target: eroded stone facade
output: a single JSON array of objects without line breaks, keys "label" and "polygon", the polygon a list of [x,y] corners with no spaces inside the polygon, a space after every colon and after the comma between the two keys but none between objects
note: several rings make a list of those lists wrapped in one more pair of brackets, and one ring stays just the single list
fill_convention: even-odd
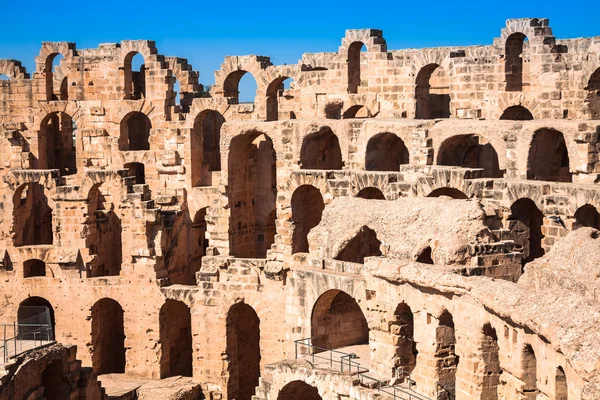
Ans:
[{"label": "eroded stone facade", "polygon": [[[226,57],[209,91],[184,58],[161,56],[152,41],[127,41],[81,50],[73,43],[44,43],[31,75],[17,61],[0,60],[0,105],[1,152],[0,322],[19,321],[22,306],[49,306],[52,311],[57,341],[79,347],[79,358],[97,374],[118,373],[160,379],[176,375],[193,376],[210,399],[370,399],[382,393],[348,375],[325,370],[297,357],[295,340],[310,338],[319,347],[367,346],[369,372],[383,380],[398,379],[398,370],[410,375],[414,390],[431,399],[600,399],[598,335],[598,275],[585,273],[597,256],[576,265],[575,277],[553,274],[568,262],[551,254],[556,242],[594,248],[599,226],[600,38],[556,40],[546,19],[509,20],[491,46],[388,50],[381,30],[348,30],[337,52],[304,55],[296,65],[275,66],[264,56]],[[239,102],[239,80],[250,73],[258,84],[253,104]],[[131,67],[137,53],[145,60],[138,72]],[[586,234],[565,243],[576,231]]]}]

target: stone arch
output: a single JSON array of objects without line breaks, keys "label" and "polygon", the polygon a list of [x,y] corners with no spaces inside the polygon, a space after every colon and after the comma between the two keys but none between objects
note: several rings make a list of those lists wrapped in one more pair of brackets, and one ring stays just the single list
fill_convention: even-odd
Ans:
[{"label": "stone arch", "polygon": [[91,308],[91,341],[92,345],[91,350],[92,366],[96,374],[119,373],[124,373],[126,365],[125,331],[124,328],[124,311],[120,304],[116,301],[110,298],[102,298],[95,303]]},{"label": "stone arch", "polygon": [[[195,94],[201,93],[201,86],[198,81],[199,74],[195,71],[185,58],[175,57],[165,57],[165,59],[169,64],[169,68],[172,74],[172,79],[174,79],[172,98],[179,97],[181,107],[184,112],[188,112]],[[179,93],[176,92],[176,86],[179,86]]]},{"label": "stone arch", "polygon": [[152,123],[145,113],[138,111],[132,111],[124,116],[120,123],[119,150],[124,151],[139,151],[150,150],[150,132],[152,128]]},{"label": "stone arch", "polygon": [[[266,121],[275,121],[280,120],[280,116],[285,117],[282,119],[295,119],[299,116],[295,115],[299,110],[295,109],[296,94],[293,86],[296,82],[296,69],[286,66],[281,67],[268,67],[263,75],[269,82],[265,93],[266,97]],[[285,89],[287,84],[290,85],[289,89]],[[275,70],[270,75],[271,69]]]},{"label": "stone arch", "polygon": [[329,127],[322,127],[321,129],[308,135],[303,139],[300,157],[300,163],[301,169],[337,170],[341,170],[344,164],[342,158],[342,154],[338,137]]},{"label": "stone arch", "polygon": [[311,316],[311,344],[319,348],[315,351],[322,351],[328,349],[336,349],[349,346],[364,344],[368,344],[369,340],[369,328],[365,317],[360,307],[354,298],[342,290],[332,289],[323,293],[314,304]]},{"label": "stone arch", "polygon": [[529,84],[529,68],[527,36],[521,32],[516,32],[511,34],[506,38],[505,45],[505,73],[506,91],[523,91]]},{"label": "stone arch", "polygon": [[191,314],[190,309],[185,303],[177,300],[167,299],[161,308],[159,314],[161,352],[160,363],[160,375],[161,379],[178,375],[191,377],[193,374],[193,358]]},{"label": "stone arch", "polygon": [[305,382],[298,380],[287,383],[278,393],[277,400],[322,400],[322,399],[317,388]]},{"label": "stone arch", "polygon": [[229,147],[228,164],[228,193],[230,208],[230,222],[229,226],[230,254],[236,257],[265,258],[267,250],[274,242],[274,236],[266,237],[267,232],[274,232],[275,220],[270,220],[276,207],[277,188],[276,171],[276,155],[272,140],[261,132],[253,131],[249,133],[239,135],[233,138]]},{"label": "stone arch", "polygon": [[354,41],[348,46],[347,53],[347,64],[348,72],[347,70],[348,82],[348,93],[354,94],[358,93],[358,89],[361,85],[361,80],[362,76],[361,71],[361,57],[361,50],[365,44],[361,41]]},{"label": "stone arch", "polygon": [[482,389],[481,398],[491,400],[498,399],[498,387],[500,383],[500,376],[502,372],[499,359],[499,354],[498,337],[496,331],[491,324],[487,323],[483,326],[482,335],[483,333],[480,343],[480,348],[481,358],[483,362],[482,381],[481,385]]},{"label": "stone arch", "polygon": [[6,76],[9,80],[18,79],[29,79],[30,77],[25,68],[20,61],[14,60],[0,60],[0,75]]},{"label": "stone arch", "polygon": [[578,208],[574,214],[575,222],[573,225],[573,230],[577,229],[581,227],[591,227],[596,229],[600,229],[600,215],[597,209],[593,205],[589,204],[585,204]]},{"label": "stone arch", "polygon": [[509,214],[507,220],[508,228],[512,233],[514,237],[515,245],[516,250],[521,250],[523,254],[523,262],[529,262],[542,256],[545,252],[542,246],[543,234],[542,228],[544,215],[539,209],[533,200],[526,198],[520,198],[511,205]]},{"label": "stone arch", "polygon": [[523,382],[522,392],[527,400],[535,400],[538,392],[537,387],[537,363],[535,354],[530,344],[526,344],[523,348],[521,359],[521,364],[522,374],[521,379]]},{"label": "stone arch", "polygon": [[48,198],[42,185],[36,182],[29,182],[21,185],[15,192],[13,196],[13,242],[15,246],[50,245],[53,243],[53,229],[52,225],[53,211],[49,204]]},{"label": "stone arch", "polygon": [[543,128],[534,132],[529,150],[527,164],[527,179],[548,181],[565,182],[571,182],[570,163],[569,154],[563,133],[555,129]]},{"label": "stone arch", "polygon": [[521,105],[514,105],[506,108],[502,114],[499,119],[502,120],[507,120],[520,121],[533,120],[534,118],[533,114],[525,107]]},{"label": "stone arch", "polygon": [[463,192],[458,189],[450,187],[440,187],[442,188],[437,188],[430,192],[426,197],[436,197],[445,196],[450,197],[454,199],[468,199],[468,196]]},{"label": "stone arch", "polygon": [[69,389],[69,381],[64,377],[65,368],[61,359],[56,359],[47,364],[41,375],[41,386],[43,389],[43,398],[47,400],[62,400],[69,397],[70,390]]},{"label": "stone arch", "polygon": [[334,259],[347,262],[359,263],[363,264],[365,257],[378,256],[382,256],[381,248],[381,241],[379,240],[375,231],[367,226],[362,226],[349,240],[342,243],[338,252]]},{"label": "stone arch", "polygon": [[450,118],[450,95],[449,80],[445,69],[439,64],[433,63],[423,66],[417,75],[415,91],[416,105],[415,118],[423,119]]},{"label": "stone arch", "polygon": [[[414,339],[414,315],[409,305],[405,303],[401,303],[395,308],[393,319],[390,323],[390,332],[396,347],[393,362],[393,368],[392,375],[395,375],[396,370],[400,369],[405,373],[410,373],[416,368],[418,353],[416,343]],[[401,379],[404,380],[405,374],[402,374]]]},{"label": "stone arch", "polygon": [[[510,109],[511,111],[522,111],[521,115],[529,116],[522,108],[526,109],[532,116],[532,119],[539,119],[543,118],[539,106],[538,108],[539,103],[531,92],[500,92],[498,95],[498,105],[495,114],[492,118],[502,119],[503,114]],[[507,117],[512,115],[507,114],[505,118],[506,119],[513,119]]]},{"label": "stone arch", "polygon": [[600,68],[597,68],[591,75],[586,87],[587,95],[586,100],[587,106],[591,116],[591,120],[600,120]]},{"label": "stone arch", "polygon": [[[149,61],[146,55],[139,51],[132,49],[125,54],[122,62],[124,93],[124,99],[129,100],[138,100],[146,98],[146,63]],[[142,60],[139,71],[133,71],[133,60],[139,56]]]},{"label": "stone arch", "polygon": [[192,186],[210,186],[212,183],[212,176],[211,172],[221,170],[221,152],[220,154],[221,129],[225,119],[222,114],[214,110],[204,110],[199,113],[195,117],[190,139],[191,153],[191,172]]},{"label": "stone arch", "polygon": [[562,366],[558,366],[556,370],[555,377],[555,400],[568,400],[568,384],[566,375],[564,370]]},{"label": "stone arch", "polygon": [[372,117],[372,114],[370,110],[366,106],[362,105],[358,104],[360,105],[353,105],[347,108],[343,113],[343,119],[364,118],[368,118]]},{"label": "stone arch", "polygon": [[396,134],[389,132],[383,132],[371,137],[367,143],[365,157],[365,169],[369,171],[399,171],[400,165],[410,163],[410,157],[409,151],[403,140],[399,138]]},{"label": "stone arch", "polygon": [[226,337],[227,347],[226,351],[228,363],[227,372],[228,370],[227,398],[233,400],[251,400],[259,383],[261,354],[260,349],[260,320],[254,309],[249,305],[243,302],[239,302],[231,306],[227,314],[226,327]]},{"label": "stone arch", "polygon": [[356,194],[356,197],[363,198],[363,199],[380,200],[386,200],[386,198],[382,191],[378,188],[374,187],[366,187],[362,189]]},{"label": "stone arch", "polygon": [[250,55],[248,56],[227,56],[221,66],[219,70],[215,71],[215,82],[211,92],[216,96],[222,96],[227,98],[234,99],[235,104],[239,102],[239,91],[238,86],[240,81],[245,74],[249,73],[256,83],[257,89],[255,96],[266,94],[266,86],[269,82],[263,79],[263,72],[272,65],[269,58],[265,56]]},{"label": "stone arch", "polygon": [[239,94],[240,95],[239,85],[242,78],[248,74],[255,81],[258,87],[258,82],[255,75],[253,73],[246,70],[239,69],[231,72],[225,78],[223,82],[223,92],[224,96],[234,99],[236,103],[240,102]]},{"label": "stone arch", "polygon": [[[36,296],[31,296],[20,302],[17,311],[17,323],[21,325],[26,325],[30,324],[37,325],[45,325],[50,327],[50,330],[48,340],[55,340],[55,331],[56,327],[54,309],[50,302],[44,298]],[[32,334],[27,333],[23,333],[27,337]]]},{"label": "stone arch", "polygon": [[[48,276],[46,264],[43,260],[37,259],[30,259],[23,262],[23,278],[40,277],[44,277]],[[53,276],[52,271],[50,271],[50,276]]]},{"label": "stone arch", "polygon": [[309,252],[309,245],[307,237],[310,230],[320,223],[322,215],[325,206],[320,190],[313,186],[305,184],[300,186],[293,192],[291,200],[293,230],[292,237],[292,253],[305,252]]},{"label": "stone arch", "polygon": [[[62,71],[62,68],[57,68],[57,71],[53,71],[53,62],[56,57],[61,56],[66,64],[76,55],[75,43],[65,42],[43,42],[39,55],[35,58],[36,64],[36,71],[41,74],[45,78],[46,92],[46,100],[67,100],[68,95],[65,91],[60,89],[64,89],[63,82],[66,77],[66,71]],[[55,73],[62,77],[59,81],[62,85],[58,92],[55,91]]]},{"label": "stone arch", "polygon": [[37,168],[42,169],[58,169],[62,176],[75,174],[77,170],[76,164],[75,125],[73,118],[65,112],[51,112],[45,116],[41,122],[37,137],[38,153],[37,161],[35,163]]},{"label": "stone arch", "polygon": [[474,134],[465,134],[452,136],[444,140],[440,146],[438,151],[437,162],[438,165],[456,166],[466,168],[483,168],[483,177],[499,178],[503,176],[503,171],[500,170],[499,165],[498,155],[492,144],[488,142],[483,138]]},{"label": "stone arch", "polygon": [[438,318],[438,327],[436,328],[435,359],[436,379],[438,386],[438,393],[437,400],[449,400],[455,398],[456,388],[456,372],[459,362],[459,358],[455,352],[456,340],[455,327],[453,317],[447,310],[443,310],[441,314]]}]

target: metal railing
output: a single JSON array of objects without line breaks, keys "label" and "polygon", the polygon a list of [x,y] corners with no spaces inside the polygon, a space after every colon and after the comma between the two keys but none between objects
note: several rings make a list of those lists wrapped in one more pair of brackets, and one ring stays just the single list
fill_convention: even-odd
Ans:
[{"label": "metal railing", "polygon": [[14,324],[0,324],[0,328],[3,333],[2,347],[3,362],[6,363],[12,358],[26,351],[41,347],[54,341],[52,329],[52,326],[43,324]]},{"label": "metal railing", "polygon": [[295,341],[295,358],[307,357],[312,359],[312,364],[316,367],[329,365],[329,369],[334,369],[340,372],[357,376],[361,386],[388,394],[395,400],[431,400],[431,399],[414,391],[412,388],[416,382],[405,375],[410,375],[402,370],[403,380],[408,383],[408,388],[397,385],[392,385],[366,374],[369,370],[361,366],[361,364],[353,360],[358,358],[355,353],[347,353],[312,345],[311,338],[306,338]]}]

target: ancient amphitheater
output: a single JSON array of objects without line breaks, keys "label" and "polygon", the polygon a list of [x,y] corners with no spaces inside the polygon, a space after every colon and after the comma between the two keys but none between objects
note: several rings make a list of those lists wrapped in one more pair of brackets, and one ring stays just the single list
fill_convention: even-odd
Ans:
[{"label": "ancient amphitheater", "polygon": [[[0,60],[0,148],[0,317],[3,351],[0,399],[117,399],[306,400],[600,399],[600,157],[600,38],[556,39],[547,19],[509,19],[490,46],[389,50],[380,29],[347,30],[336,52],[303,55],[298,64],[277,66],[264,56],[226,56],[210,89],[200,85],[198,75],[184,58],[162,56],[152,40],[126,41],[83,50],[68,42],[44,42],[32,73],[15,60]],[[257,92],[251,104],[239,100],[239,81],[247,73],[257,81]],[[131,65],[138,53],[145,60],[139,71]]]}]

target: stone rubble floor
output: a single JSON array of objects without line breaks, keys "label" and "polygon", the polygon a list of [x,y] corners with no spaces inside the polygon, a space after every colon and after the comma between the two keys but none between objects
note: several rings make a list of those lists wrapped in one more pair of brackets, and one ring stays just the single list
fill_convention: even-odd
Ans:
[{"label": "stone rubble floor", "polygon": [[105,390],[109,400],[149,399],[172,399],[187,398],[187,395],[198,391],[199,384],[189,377],[176,376],[159,380],[154,380],[135,377],[124,374],[106,374],[97,376]]}]

